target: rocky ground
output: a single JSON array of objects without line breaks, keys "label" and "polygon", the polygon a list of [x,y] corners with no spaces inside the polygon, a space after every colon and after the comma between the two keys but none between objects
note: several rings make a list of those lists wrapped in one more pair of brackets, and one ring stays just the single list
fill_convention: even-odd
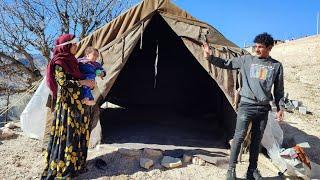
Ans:
[{"label": "rocky ground", "polygon": [[[177,168],[168,169],[160,165],[160,161],[158,157],[149,159],[154,159],[154,165],[148,170],[141,167],[139,163],[140,157],[144,156],[143,150],[138,151],[128,150],[130,152],[124,152],[111,145],[99,145],[98,147],[89,150],[88,165],[88,172],[79,176],[77,179],[155,179],[153,180],[163,179],[224,179],[226,172],[226,164],[223,162],[217,165],[207,163],[204,164],[188,162]],[[0,162],[0,175],[1,179],[39,179],[44,165],[41,149],[41,141],[28,138],[22,135],[22,131],[18,128],[13,131],[19,135],[13,139],[1,140],[0,151],[0,155],[2,159]],[[294,118],[295,114],[287,114],[287,122],[282,124],[286,139],[299,141],[300,140],[310,142],[312,149],[308,152],[311,160],[319,163],[320,142],[319,138],[320,134],[319,124],[296,118]],[[266,157],[261,154],[259,158],[259,168],[263,176],[269,179],[281,179],[277,176],[278,171]],[[240,178],[244,179],[247,166],[248,166],[248,155],[243,155],[243,162],[238,165],[237,173]],[[106,164],[100,163],[102,159]],[[298,179],[291,176],[290,179]],[[296,126],[300,128],[299,130]]]}]

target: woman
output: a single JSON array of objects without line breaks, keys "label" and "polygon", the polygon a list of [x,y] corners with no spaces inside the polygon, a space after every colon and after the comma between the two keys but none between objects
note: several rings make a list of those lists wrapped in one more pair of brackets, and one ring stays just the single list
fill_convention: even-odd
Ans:
[{"label": "woman", "polygon": [[89,140],[90,130],[90,122],[89,118],[88,107],[82,104],[80,100],[81,96],[80,91],[82,84],[93,88],[95,84],[93,80],[80,80],[84,78],[84,76],[79,70],[78,64],[75,55],[77,48],[75,36],[70,34],[65,34],[58,38],[55,43],[56,46],[54,50],[53,57],[47,67],[47,74],[46,78],[47,84],[51,91],[53,99],[55,99],[54,119],[52,124],[50,138],[46,155],[46,166],[41,179],[53,179],[57,178],[68,179],[72,178],[86,169],[85,165]]}]

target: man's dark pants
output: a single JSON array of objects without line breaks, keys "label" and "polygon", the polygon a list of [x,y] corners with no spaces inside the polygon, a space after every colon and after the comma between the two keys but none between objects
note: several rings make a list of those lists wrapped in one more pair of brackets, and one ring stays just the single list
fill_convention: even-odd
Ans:
[{"label": "man's dark pants", "polygon": [[268,118],[268,113],[271,108],[270,105],[257,105],[244,102],[240,102],[239,107],[237,114],[237,120],[236,127],[231,147],[231,151],[229,165],[230,169],[236,167],[237,160],[240,150],[242,142],[243,142],[247,132],[250,121],[252,122],[251,135],[250,153],[249,164],[249,169],[253,170],[257,168],[257,164],[260,148],[260,144],[263,134]]}]

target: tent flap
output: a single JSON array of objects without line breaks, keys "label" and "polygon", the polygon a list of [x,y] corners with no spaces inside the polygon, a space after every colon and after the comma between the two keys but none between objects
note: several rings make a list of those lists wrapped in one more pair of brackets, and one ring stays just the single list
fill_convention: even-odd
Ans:
[{"label": "tent flap", "polygon": [[141,41],[140,36],[141,38],[141,28],[145,28],[151,20],[147,20],[142,25],[142,23],[134,29],[127,35],[123,37],[117,42],[112,46],[107,49],[104,49],[101,53],[104,62],[103,67],[106,71],[107,73],[106,78],[102,80],[98,78],[97,80],[97,84],[99,91],[100,94],[104,97],[107,95],[122,68],[125,64],[134,47],[136,46],[137,42]]}]

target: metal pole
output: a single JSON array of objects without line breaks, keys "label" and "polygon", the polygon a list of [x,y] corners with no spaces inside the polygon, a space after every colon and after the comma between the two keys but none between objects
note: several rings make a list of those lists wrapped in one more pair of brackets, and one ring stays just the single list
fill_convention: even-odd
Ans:
[{"label": "metal pole", "polygon": [[317,14],[317,36],[319,33],[319,11]]},{"label": "metal pole", "polygon": [[9,106],[8,108],[9,104],[10,91],[9,87],[6,91],[7,91],[7,99],[6,110],[5,121],[5,125],[8,121],[8,116]]}]

